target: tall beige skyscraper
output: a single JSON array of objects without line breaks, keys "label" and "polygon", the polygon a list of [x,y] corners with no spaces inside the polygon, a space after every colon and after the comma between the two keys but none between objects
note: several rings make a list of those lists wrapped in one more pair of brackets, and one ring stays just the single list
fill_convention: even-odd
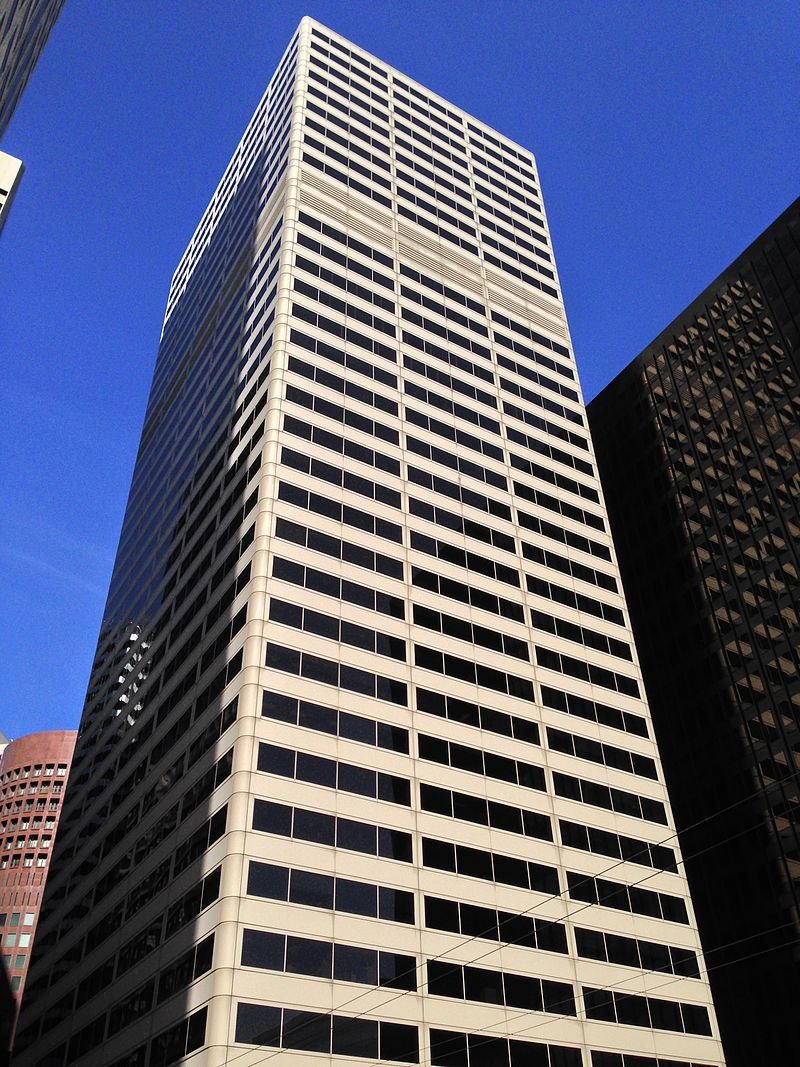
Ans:
[{"label": "tall beige skyscraper", "polygon": [[532,154],[307,18],[291,42],[174,275],[134,477],[82,723],[18,1037],[18,1067],[211,1065],[416,1063],[450,1067],[718,1067],[722,1062],[709,992],[599,487]]}]

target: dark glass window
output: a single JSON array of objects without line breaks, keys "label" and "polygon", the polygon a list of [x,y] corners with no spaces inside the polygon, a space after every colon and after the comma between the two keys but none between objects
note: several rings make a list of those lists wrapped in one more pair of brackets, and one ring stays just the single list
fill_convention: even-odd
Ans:
[{"label": "dark glass window", "polygon": [[314,907],[332,909],[334,905],[334,885],[332,877],[312,872],[293,870],[291,880],[290,899],[292,903],[304,904]]},{"label": "dark glass window", "polygon": [[251,861],[249,865],[247,890],[248,894],[279,900],[288,900],[289,873],[288,869],[272,865]]},{"label": "dark glass window", "polygon": [[284,836],[290,836],[292,823],[292,809],[286,806],[256,799],[254,806],[253,828],[259,830]]},{"label": "dark glass window", "polygon": [[376,827],[351,820],[338,818],[336,846],[355,851],[374,855],[376,851]]},{"label": "dark glass window", "polygon": [[237,1016],[235,1038],[237,1042],[279,1047],[281,1032],[281,1009],[277,1008],[253,1004],[239,1003],[237,1009]]},{"label": "dark glass window", "polygon": [[417,1028],[412,1026],[386,1022],[380,1022],[380,1058],[396,1062],[413,1063],[419,1063],[419,1040]]},{"label": "dark glass window", "polygon": [[331,1020],[328,1015],[299,1011],[291,1011],[285,1008],[283,1027],[283,1046],[288,1049],[321,1052],[329,1052],[331,1041]]},{"label": "dark glass window", "polygon": [[336,909],[351,913],[370,916],[377,916],[377,886],[342,878],[337,878],[335,888]]},{"label": "dark glass window", "polygon": [[287,937],[286,963],[286,972],[330,978],[332,971],[332,959],[333,947],[330,943],[298,937],[291,936]]},{"label": "dark glass window", "polygon": [[335,821],[332,816],[320,813],[303,810],[298,808],[295,812],[294,827],[294,836],[299,839],[333,846],[335,839]]},{"label": "dark glass window", "polygon": [[464,999],[464,981],[462,968],[440,961],[430,961],[427,963],[428,989],[430,994],[435,995],[460,999]]},{"label": "dark glass window", "polygon": [[242,965],[262,968],[279,971],[284,969],[285,939],[284,935],[246,929],[244,929],[241,961]]},{"label": "dark glass window", "polygon": [[365,1019],[359,1019],[334,1016],[333,1021],[333,1055],[352,1056],[373,1059],[378,1059],[378,1022]]},{"label": "dark glass window", "polygon": [[378,955],[376,951],[352,946],[337,945],[335,950],[334,965],[334,978],[341,981],[361,983],[374,986],[378,986]]}]

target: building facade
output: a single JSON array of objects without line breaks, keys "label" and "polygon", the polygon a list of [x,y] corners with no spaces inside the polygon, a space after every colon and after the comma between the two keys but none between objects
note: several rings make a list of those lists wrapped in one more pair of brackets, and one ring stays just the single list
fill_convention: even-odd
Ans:
[{"label": "building facade", "polygon": [[15,1054],[19,1067],[263,1064],[278,1056],[291,1063],[545,1064],[549,1067],[718,1067],[722,1062],[709,991],[608,531],[532,154],[333,33],[304,18],[175,272],[119,549],[82,722],[52,880]]},{"label": "building facade", "polygon": [[0,933],[4,966],[9,978],[11,990],[19,1005],[22,996],[57,827],[76,736],[75,731],[46,731],[15,739],[6,745],[0,758]]},{"label": "building facade", "polygon": [[590,422],[653,717],[684,853],[729,1067],[794,1062],[800,1053],[800,782],[800,625],[800,201],[794,203],[589,405]]},{"label": "building facade", "polygon": [[24,170],[23,162],[4,152],[0,152],[0,233],[5,224],[16,190]]},{"label": "building facade", "polygon": [[64,0],[0,0],[0,138],[4,135],[16,107],[64,4]]}]

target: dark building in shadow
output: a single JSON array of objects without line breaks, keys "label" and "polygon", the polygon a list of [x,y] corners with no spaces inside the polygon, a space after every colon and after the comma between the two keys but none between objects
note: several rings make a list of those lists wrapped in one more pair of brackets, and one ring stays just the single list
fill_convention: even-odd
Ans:
[{"label": "dark building in shadow", "polygon": [[796,1063],[800,1054],[800,782],[800,389],[800,199],[793,204],[591,403],[587,409],[650,703],[681,841],[729,1067]]}]

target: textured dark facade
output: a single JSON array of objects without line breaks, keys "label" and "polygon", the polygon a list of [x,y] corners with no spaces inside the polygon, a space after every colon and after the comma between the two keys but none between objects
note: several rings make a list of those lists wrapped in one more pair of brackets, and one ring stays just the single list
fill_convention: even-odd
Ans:
[{"label": "textured dark facade", "polygon": [[0,138],[4,133],[63,6],[64,0],[0,0]]},{"label": "textured dark facade", "polygon": [[800,627],[800,199],[778,219],[589,405],[590,422],[644,675],[686,864],[729,1067],[796,1063],[800,1054],[800,803],[798,775],[800,764]]}]

